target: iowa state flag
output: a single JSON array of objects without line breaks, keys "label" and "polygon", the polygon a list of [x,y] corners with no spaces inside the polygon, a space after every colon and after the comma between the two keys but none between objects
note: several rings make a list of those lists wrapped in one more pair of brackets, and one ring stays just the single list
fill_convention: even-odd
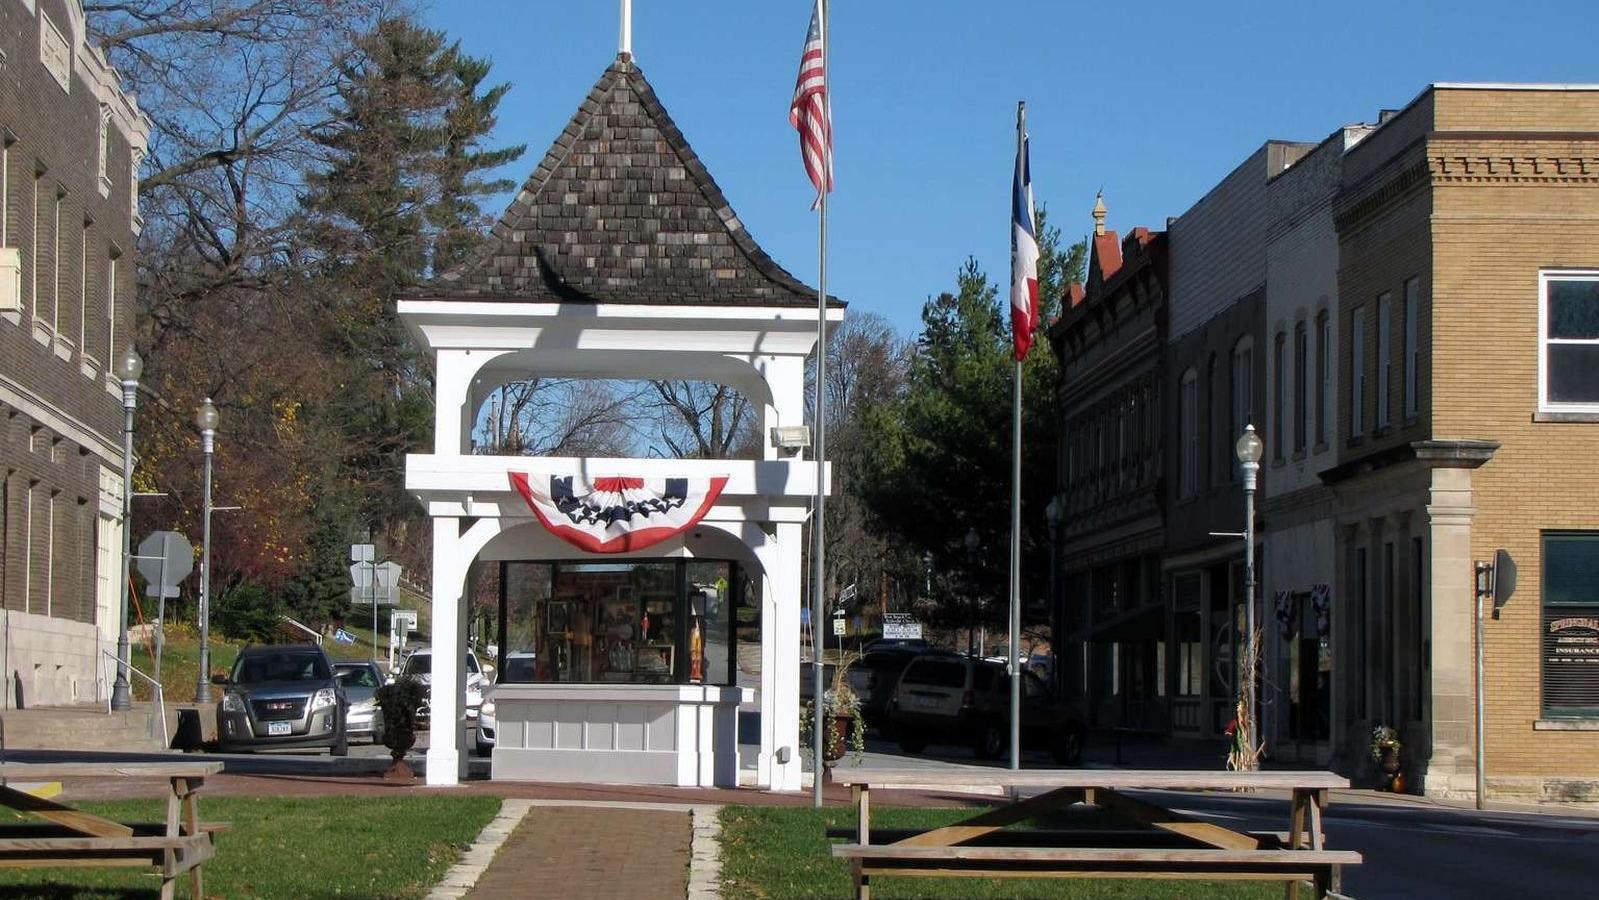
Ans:
[{"label": "iowa state flag", "polygon": [[1019,139],[1013,190],[1011,313],[1016,361],[1024,360],[1032,345],[1039,318],[1039,293],[1038,274],[1039,248],[1036,233],[1036,221],[1030,175],[1028,140],[1024,133]]}]

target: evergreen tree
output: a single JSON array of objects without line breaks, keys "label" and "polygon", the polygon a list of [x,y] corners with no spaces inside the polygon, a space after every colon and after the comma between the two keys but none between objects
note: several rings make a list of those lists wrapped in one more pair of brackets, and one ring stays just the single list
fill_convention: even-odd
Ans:
[{"label": "evergreen tree", "polygon": [[365,523],[404,543],[405,523],[417,512],[403,489],[404,456],[423,444],[433,417],[428,361],[411,340],[396,314],[396,296],[471,255],[487,223],[478,201],[511,188],[511,182],[489,176],[490,170],[519,158],[525,147],[486,148],[507,84],[485,87],[490,63],[463,54],[457,45],[405,15],[383,19],[363,40],[340,80],[338,116],[315,137],[334,159],[326,170],[311,177],[302,200],[303,226],[317,255],[307,288],[323,311],[323,340],[333,359],[329,395],[321,411],[327,425],[342,434],[345,458],[329,491],[348,490],[357,512],[346,528],[352,536]]}]

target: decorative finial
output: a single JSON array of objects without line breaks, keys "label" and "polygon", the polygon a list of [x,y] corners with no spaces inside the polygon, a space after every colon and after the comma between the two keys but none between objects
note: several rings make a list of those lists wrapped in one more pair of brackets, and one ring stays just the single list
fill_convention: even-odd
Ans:
[{"label": "decorative finial", "polygon": [[631,57],[632,53],[632,0],[621,0],[621,16],[619,50],[620,55]]},{"label": "decorative finial", "polygon": [[1095,227],[1094,232],[1096,236],[1102,236],[1106,234],[1105,221],[1108,212],[1103,200],[1103,193],[1102,189],[1096,194],[1096,202],[1092,212],[1093,217],[1095,221]]}]

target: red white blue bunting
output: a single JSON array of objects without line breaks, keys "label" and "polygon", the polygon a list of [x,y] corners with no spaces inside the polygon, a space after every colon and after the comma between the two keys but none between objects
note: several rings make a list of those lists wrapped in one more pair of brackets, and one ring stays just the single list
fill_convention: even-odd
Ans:
[{"label": "red white blue bunting", "polygon": [[547,530],[568,543],[589,553],[620,553],[644,549],[690,529],[708,513],[727,483],[728,477],[681,478],[602,477],[589,482],[575,476],[540,476],[514,472],[508,474],[512,486],[524,499]]}]

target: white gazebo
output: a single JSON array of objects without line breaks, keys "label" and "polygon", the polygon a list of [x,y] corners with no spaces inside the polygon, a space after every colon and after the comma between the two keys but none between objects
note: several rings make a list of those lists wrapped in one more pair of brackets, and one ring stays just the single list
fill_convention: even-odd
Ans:
[{"label": "white gazebo", "polygon": [[[501,609],[526,610],[525,677],[495,686],[498,731],[491,769],[495,779],[734,786],[738,783],[737,709],[745,695],[736,683],[736,626],[715,665],[703,661],[704,625],[733,605],[689,585],[681,560],[719,560],[755,584],[761,620],[759,786],[780,790],[800,789],[798,717],[802,529],[815,492],[815,463],[780,447],[775,429],[805,423],[805,360],[816,344],[816,293],[773,262],[751,238],[626,51],[607,69],[470,263],[398,303],[399,313],[418,340],[435,355],[437,377],[434,452],[408,457],[406,482],[433,520],[433,662],[428,784],[455,784],[464,772],[466,586],[473,563],[540,566],[538,586],[501,602]],[[703,460],[503,456],[474,454],[469,437],[486,397],[501,384],[533,377],[702,380],[731,386],[760,410],[761,460]],[[510,483],[512,474],[558,489],[626,483],[725,482],[693,526],[649,546],[618,553],[593,553],[561,538]],[[828,322],[842,321],[843,304],[830,302]],[[660,587],[657,600],[644,600],[643,581]],[[520,649],[502,645],[501,664]]]}]

